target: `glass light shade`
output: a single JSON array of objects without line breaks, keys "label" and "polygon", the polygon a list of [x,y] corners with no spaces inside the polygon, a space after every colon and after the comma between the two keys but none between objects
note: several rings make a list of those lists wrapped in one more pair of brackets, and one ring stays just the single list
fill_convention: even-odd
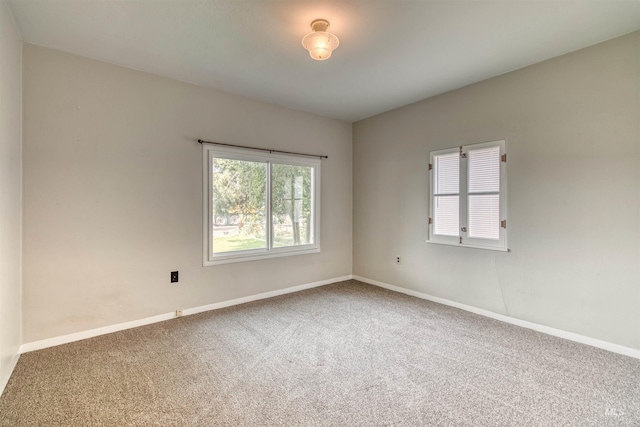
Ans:
[{"label": "glass light shade", "polygon": [[316,31],[306,35],[302,40],[303,47],[308,50],[311,57],[315,60],[325,60],[329,58],[334,50],[338,47],[339,41],[337,37],[330,33],[322,31]]}]

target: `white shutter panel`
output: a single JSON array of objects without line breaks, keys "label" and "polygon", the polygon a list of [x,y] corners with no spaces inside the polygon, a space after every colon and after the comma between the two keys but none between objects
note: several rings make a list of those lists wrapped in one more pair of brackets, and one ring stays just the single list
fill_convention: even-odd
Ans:
[{"label": "white shutter panel", "polygon": [[459,236],[459,196],[436,196],[434,202],[434,234],[448,236]]},{"label": "white shutter panel", "polygon": [[435,170],[435,195],[452,194],[459,194],[459,153],[451,153],[447,154],[434,156]]},{"label": "white shutter panel", "polygon": [[467,222],[469,238],[474,238],[496,240],[500,239],[500,146],[493,146],[488,148],[470,149],[467,154],[468,162],[468,213]]},{"label": "white shutter panel", "polygon": [[489,148],[473,149],[468,151],[469,184],[468,189],[468,193],[489,192],[500,192],[500,146],[487,147]]},{"label": "white shutter panel", "polygon": [[434,234],[446,236],[459,236],[459,169],[460,165],[459,158],[459,153],[455,152],[446,154],[434,156],[434,203],[433,211],[434,213]]},{"label": "white shutter panel", "polygon": [[469,195],[468,237],[473,238],[479,238],[499,240],[499,225],[500,221],[499,210],[499,195]]}]

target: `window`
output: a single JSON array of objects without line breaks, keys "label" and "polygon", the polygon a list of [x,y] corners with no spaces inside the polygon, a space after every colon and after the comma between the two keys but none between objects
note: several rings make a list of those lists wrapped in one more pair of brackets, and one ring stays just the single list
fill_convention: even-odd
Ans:
[{"label": "window", "polygon": [[430,152],[430,197],[429,242],[506,251],[506,164],[505,141],[502,140]]},{"label": "window", "polygon": [[320,160],[287,155],[261,154],[238,148],[220,148],[204,144],[204,154],[204,266],[282,256],[319,252]]}]

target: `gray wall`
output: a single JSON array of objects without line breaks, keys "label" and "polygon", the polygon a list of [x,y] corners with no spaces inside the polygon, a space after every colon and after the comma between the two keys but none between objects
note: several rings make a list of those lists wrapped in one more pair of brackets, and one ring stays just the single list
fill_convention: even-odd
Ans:
[{"label": "gray wall", "polygon": [[[303,113],[41,47],[24,44],[24,343],[184,309],[351,274],[352,163],[351,124]],[[329,155],[322,165],[321,253],[202,268],[202,150],[197,138],[228,143],[325,154]],[[169,272],[180,270],[180,284],[169,284]]]},{"label": "gray wall", "polygon": [[18,350],[21,343],[21,260],[22,220],[22,125],[21,121],[22,57],[22,42],[7,3],[0,0],[0,394],[3,389],[17,359]]},{"label": "gray wall", "polygon": [[[640,348],[640,80],[640,32],[628,35],[364,120],[354,124],[354,274],[544,325],[634,348]],[[428,151],[503,138],[507,139],[508,221],[508,253],[426,244],[428,208]],[[402,265],[395,265],[396,256],[402,256]]]},{"label": "gray wall", "polygon": [[[24,45],[24,343],[287,287],[345,275],[351,273],[545,325],[640,349],[640,91],[640,32],[629,35],[353,124],[353,175],[351,125],[290,110],[36,46]],[[322,253],[202,268],[201,150],[196,138],[329,154],[323,163]],[[501,138],[507,138],[508,166],[509,253],[425,244],[428,206],[428,151]],[[2,148],[18,159],[13,163],[3,154],[2,173],[13,177],[2,181],[2,209],[14,209],[2,218],[2,247],[19,248],[19,201],[19,90],[6,103],[3,91],[1,120],[12,123],[1,130],[12,134],[2,140]],[[2,355],[14,356],[19,334],[19,250],[2,259],[2,268],[15,274],[13,282],[2,281],[3,307]],[[12,66],[13,86],[19,88],[19,38],[2,38],[2,67]],[[168,272],[177,269],[182,273],[179,285],[168,284]],[[353,179],[353,269],[351,259],[352,175]],[[12,328],[3,328],[9,315]]]}]

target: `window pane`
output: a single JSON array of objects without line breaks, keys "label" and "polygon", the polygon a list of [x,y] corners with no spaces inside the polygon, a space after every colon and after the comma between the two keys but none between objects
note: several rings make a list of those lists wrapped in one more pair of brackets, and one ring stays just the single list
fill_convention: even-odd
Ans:
[{"label": "window pane", "polygon": [[266,212],[266,175],[267,167],[266,163],[226,159],[213,158],[213,219],[212,236],[214,253],[221,253],[253,249],[267,249]]},{"label": "window pane", "polygon": [[496,192],[500,191],[500,147],[495,146],[486,148],[471,150],[468,153],[468,179],[469,183],[468,189],[469,193],[480,192]]},{"label": "window pane", "polygon": [[449,154],[434,156],[434,172],[435,182],[434,184],[435,194],[459,194],[459,153],[454,153]]},{"label": "window pane", "polygon": [[436,196],[434,199],[434,234],[450,236],[459,236],[459,196]]},{"label": "window pane", "polygon": [[468,231],[468,236],[472,238],[478,238],[498,240],[500,223],[499,216],[499,194],[493,195],[470,195],[468,199],[469,200],[468,211],[468,220],[469,224]]},{"label": "window pane", "polygon": [[313,167],[272,164],[272,204],[273,226],[273,248],[314,243],[312,186]]}]

